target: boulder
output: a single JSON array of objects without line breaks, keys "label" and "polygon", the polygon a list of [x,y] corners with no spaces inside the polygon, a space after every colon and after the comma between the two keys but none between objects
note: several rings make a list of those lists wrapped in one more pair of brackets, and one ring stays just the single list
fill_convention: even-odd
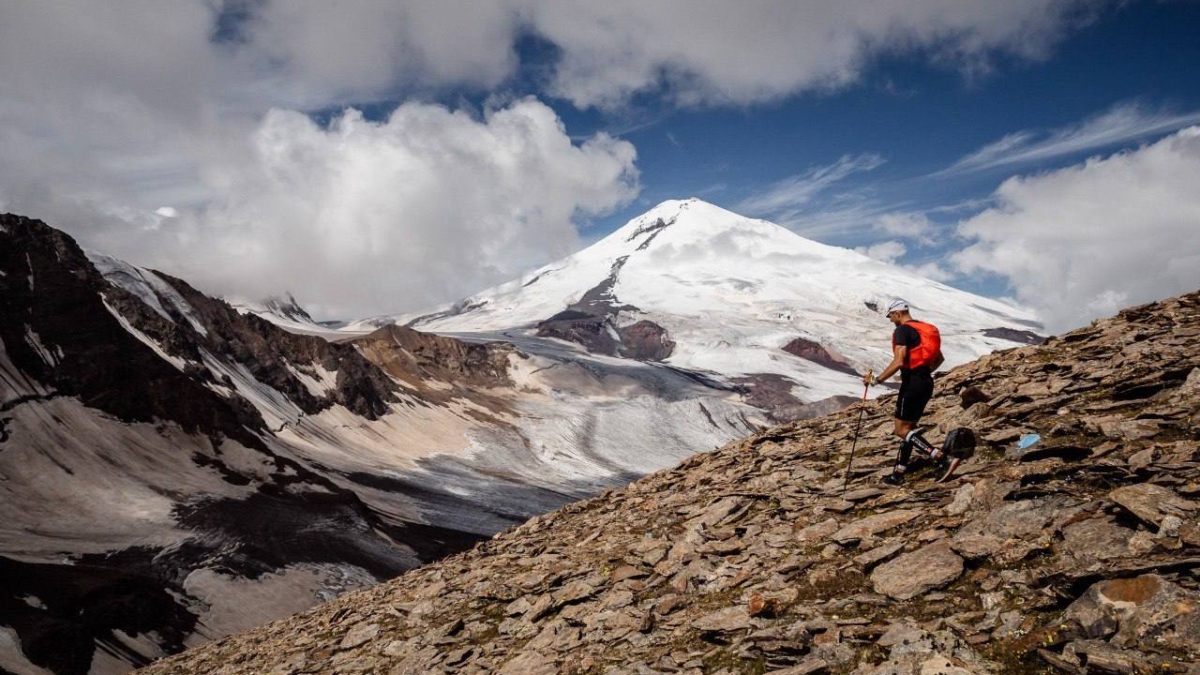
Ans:
[{"label": "boulder", "polygon": [[1063,612],[1063,623],[1075,627],[1081,638],[1106,639],[1118,646],[1130,648],[1168,647],[1184,650],[1200,658],[1200,593],[1186,589],[1157,575],[1151,574],[1132,578],[1111,579],[1095,583]]}]

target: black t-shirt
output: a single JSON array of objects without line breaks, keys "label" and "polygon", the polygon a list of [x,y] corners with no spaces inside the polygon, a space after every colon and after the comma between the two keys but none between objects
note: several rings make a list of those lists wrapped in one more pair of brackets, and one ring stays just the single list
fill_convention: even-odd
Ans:
[{"label": "black t-shirt", "polygon": [[[910,353],[915,347],[921,344],[921,337],[919,332],[913,327],[906,323],[899,326],[894,330],[893,339],[893,346],[904,345]],[[931,369],[927,366],[922,366],[915,369],[907,368],[907,362],[901,369],[901,379],[902,383],[908,380],[911,376],[915,375],[919,377],[931,377]]]}]

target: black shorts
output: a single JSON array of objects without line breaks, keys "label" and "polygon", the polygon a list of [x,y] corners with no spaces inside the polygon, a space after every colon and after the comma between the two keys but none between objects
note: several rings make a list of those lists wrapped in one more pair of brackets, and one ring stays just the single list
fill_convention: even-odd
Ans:
[{"label": "black shorts", "polygon": [[928,375],[923,376],[915,374],[902,380],[902,384],[897,399],[895,417],[901,420],[914,423],[918,422],[933,394],[933,378]]}]

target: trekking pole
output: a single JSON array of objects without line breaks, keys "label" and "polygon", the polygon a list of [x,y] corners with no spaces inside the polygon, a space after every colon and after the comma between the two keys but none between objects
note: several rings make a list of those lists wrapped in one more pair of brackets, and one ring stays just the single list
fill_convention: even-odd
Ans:
[{"label": "trekking pole", "polygon": [[850,475],[850,471],[857,442],[866,405],[867,395],[869,389],[872,372],[868,371],[867,375],[868,383],[864,385],[864,391],[858,421],[856,425],[850,456],[848,462],[842,490],[844,493],[847,487]]}]

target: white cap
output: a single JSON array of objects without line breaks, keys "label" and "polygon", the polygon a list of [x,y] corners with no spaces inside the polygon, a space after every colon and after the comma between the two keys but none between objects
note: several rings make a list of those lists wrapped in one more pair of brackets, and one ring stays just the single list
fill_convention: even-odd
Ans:
[{"label": "white cap", "polygon": [[910,308],[907,302],[901,299],[896,299],[889,304],[885,313],[886,315],[896,311],[909,311]]}]

